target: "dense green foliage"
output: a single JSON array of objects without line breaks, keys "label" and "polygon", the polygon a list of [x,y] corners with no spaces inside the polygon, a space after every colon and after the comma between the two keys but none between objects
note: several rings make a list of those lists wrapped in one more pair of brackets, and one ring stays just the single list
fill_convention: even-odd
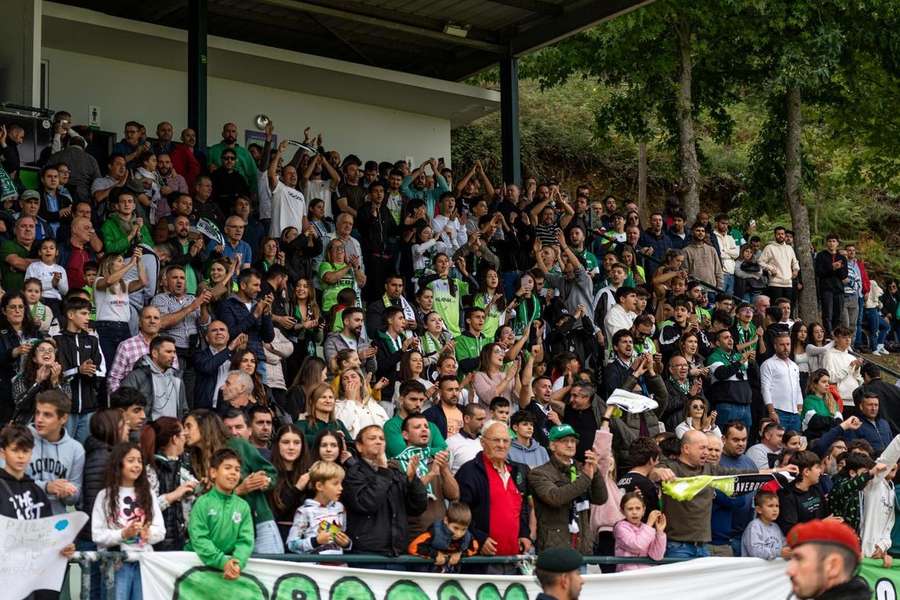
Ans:
[{"label": "dense green foliage", "polygon": [[[863,243],[869,261],[878,271],[900,274],[900,22],[900,3],[893,0],[710,0],[701,4],[682,0],[658,0],[653,4],[546,49],[523,60],[521,92],[523,164],[527,174],[566,181],[591,180],[597,189],[634,198],[637,187],[637,142],[648,142],[648,195],[651,206],[661,206],[664,198],[678,188],[683,176],[677,107],[681,50],[688,46],[691,58],[691,116],[699,161],[701,205],[709,210],[729,210],[738,218],[757,217],[763,232],[773,222],[791,223],[785,193],[786,92],[793,87],[802,91],[802,201],[809,210],[810,236],[815,243],[830,230]],[[478,157],[487,157],[492,173],[499,174],[499,116],[495,115],[453,132],[454,164],[463,167]]]}]

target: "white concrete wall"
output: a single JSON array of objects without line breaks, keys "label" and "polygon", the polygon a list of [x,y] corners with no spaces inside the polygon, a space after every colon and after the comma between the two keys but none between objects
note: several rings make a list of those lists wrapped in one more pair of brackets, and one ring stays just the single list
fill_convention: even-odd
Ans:
[{"label": "white concrete wall", "polygon": [[[430,157],[444,157],[450,164],[450,120],[446,119],[211,77],[208,82],[208,143],[213,144],[220,140],[220,126],[227,121],[237,122],[243,143],[243,130],[252,128],[253,117],[263,112],[275,121],[277,135],[302,140],[303,130],[308,124],[314,133],[323,132],[326,147],[337,150],[343,155],[353,152],[363,160],[393,161],[411,156],[418,163]],[[126,120],[134,119],[144,123],[152,134],[157,121],[170,120],[178,133],[186,125],[187,115],[186,75],[183,71],[166,69],[44,47],[43,58],[49,61],[49,86],[50,108],[70,110],[76,123],[87,123],[89,105],[101,107],[101,129],[121,133]]]}]

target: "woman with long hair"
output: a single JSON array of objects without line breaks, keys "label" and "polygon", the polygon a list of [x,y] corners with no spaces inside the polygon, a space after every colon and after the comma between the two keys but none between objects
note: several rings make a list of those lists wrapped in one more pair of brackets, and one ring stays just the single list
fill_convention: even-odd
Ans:
[{"label": "woman with long hair", "polygon": [[334,431],[328,430],[323,430],[316,435],[311,445],[310,460],[310,464],[320,461],[327,462],[331,462],[345,465],[348,461],[355,460],[353,456],[348,449],[348,445],[343,436]]},{"label": "woman with long hair", "polygon": [[308,481],[307,469],[309,464],[303,433],[294,425],[284,425],[277,431],[273,441],[271,461],[278,475],[276,484],[268,496],[282,539],[286,539],[293,521],[294,513],[303,501]]},{"label": "woman with long hair", "polygon": [[353,290],[358,304],[360,299],[360,289],[365,283],[365,275],[358,260],[354,258],[347,259],[343,241],[336,238],[329,242],[325,251],[325,258],[319,266],[318,272],[322,291],[322,310],[328,312],[337,302],[338,293],[343,289],[348,288]]},{"label": "woman with long hair", "polygon": [[479,357],[480,365],[474,376],[473,383],[476,395],[484,405],[499,396],[507,399],[511,402],[516,401],[521,384],[518,377],[518,363],[514,362],[510,364],[504,372],[503,368],[506,351],[499,343],[489,343],[481,351]]},{"label": "woman with long hair", "polygon": [[307,399],[311,391],[317,386],[327,382],[328,367],[324,360],[316,356],[308,356],[303,361],[288,390],[286,398],[286,407],[289,413],[294,415],[294,421],[298,420],[300,415],[307,411]]},{"label": "woman with long hair", "polygon": [[696,332],[686,332],[681,337],[678,343],[680,348],[680,354],[687,360],[689,369],[689,374],[692,378],[697,377],[707,378],[709,375],[709,369],[704,366],[702,357],[699,352],[700,338]]},{"label": "woman with long hair", "polygon": [[303,232],[292,226],[286,227],[281,231],[280,246],[285,256],[285,265],[290,281],[296,281],[300,279],[312,280],[315,275],[318,265],[317,261],[322,254],[323,240],[328,238],[311,219]]},{"label": "woman with long hair", "polygon": [[451,259],[446,253],[437,253],[434,258],[434,273],[421,277],[418,283],[421,288],[428,287],[433,291],[434,297],[433,310],[437,311],[441,316],[445,325],[454,337],[461,335],[462,331],[460,325],[460,313],[462,306],[462,299],[469,293],[469,282],[460,279],[451,275]]},{"label": "woman with long hair", "polygon": [[517,337],[523,335],[528,324],[542,317],[542,307],[538,292],[535,288],[535,280],[533,275],[529,272],[525,272],[520,277],[515,287],[517,290],[512,304],[515,309],[515,313],[513,321],[513,328]]},{"label": "woman with long hair", "polygon": [[699,397],[694,397],[685,403],[684,421],[677,426],[675,432],[677,437],[681,439],[686,432],[691,430],[700,431],[704,433],[710,433],[721,438],[721,432],[716,423],[716,411],[710,412],[708,403],[705,398]]},{"label": "woman with long hair", "polygon": [[55,340],[50,338],[41,340],[32,346],[25,359],[24,368],[15,375],[12,381],[12,393],[15,406],[14,421],[21,424],[27,424],[34,418],[35,399],[38,394],[49,389],[58,389],[64,392],[67,397],[71,397],[70,385],[62,376],[62,368],[56,358],[57,346]]},{"label": "woman with long hair", "polygon": [[222,421],[213,411],[206,409],[195,409],[184,419],[183,430],[190,457],[190,464],[193,474],[202,484],[197,490],[198,495],[210,489],[212,485],[209,479],[210,461],[217,450],[227,447],[237,452],[241,460],[241,481],[235,491],[249,504],[254,516],[255,539],[254,552],[266,554],[277,554],[283,552],[283,543],[265,494],[274,487],[277,477],[274,467],[245,439],[239,436],[229,437]]},{"label": "woman with long hair", "polygon": [[322,383],[313,388],[307,397],[306,418],[294,424],[303,433],[306,443],[311,446],[316,436],[321,430],[331,430],[341,435],[348,443],[354,439],[342,422],[336,419],[335,412],[336,401],[334,392],[328,384]]},{"label": "woman with long hair", "polygon": [[0,422],[5,423],[10,421],[14,412],[12,385],[13,379],[33,347],[44,336],[40,333],[38,324],[27,313],[27,300],[22,292],[7,292],[0,300]]},{"label": "woman with long hair", "polygon": [[824,326],[816,321],[808,325],[807,333],[808,332],[806,348],[807,359],[809,371],[811,373],[820,369],[824,368],[824,361],[825,355],[832,344],[827,341],[827,332]]},{"label": "woman with long hair", "polygon": [[501,285],[501,281],[497,269],[488,264],[479,270],[479,292],[473,295],[472,306],[485,309],[485,319],[483,333],[488,339],[493,339],[496,331],[506,320],[506,304]]},{"label": "woman with long hair", "polygon": [[268,406],[271,404],[270,399],[270,392],[263,383],[261,378],[257,370],[257,359],[255,355],[251,350],[243,349],[235,352],[232,356],[230,370],[239,370],[248,374],[253,381],[254,385],[252,396],[252,402],[262,406]]},{"label": "woman with long hair", "polygon": [[[82,478],[82,505],[85,509],[93,507],[95,499],[106,483],[106,474],[112,449],[115,445],[128,440],[128,427],[120,409],[115,408],[96,411],[92,416],[90,423],[90,434],[84,443],[85,457]],[[86,528],[78,535],[82,541],[90,542],[90,528]],[[99,586],[99,569],[96,576]]]},{"label": "woman with long hair", "polygon": [[370,425],[377,425],[382,427],[389,417],[384,408],[373,398],[371,390],[361,370],[357,368],[343,370],[339,377],[340,381],[337,396],[336,417],[346,427],[350,434],[350,439],[354,440],[361,430]]},{"label": "woman with long hair", "polygon": [[160,505],[166,530],[164,540],[154,547],[159,551],[181,551],[187,542],[187,520],[193,501],[193,493],[199,483],[183,464],[181,459],[185,449],[185,438],[182,425],[177,419],[170,417],[160,417],[155,420],[147,423],[141,432],[140,440],[141,450],[151,489]]},{"label": "woman with long hair", "polygon": [[618,253],[620,262],[627,267],[626,274],[626,279],[623,285],[631,287],[635,287],[645,283],[645,272],[644,267],[638,264],[637,256],[633,248],[627,244],[620,247]]},{"label": "woman with long hair", "polygon": [[832,388],[828,371],[824,369],[818,369],[810,374],[802,409],[803,421],[803,430],[806,431],[811,429],[819,435],[832,425],[835,418],[842,418],[841,411],[841,398],[835,395],[836,390]]},{"label": "woman with long hair", "polygon": [[402,382],[413,380],[417,381],[425,387],[426,391],[426,400],[419,412],[423,412],[432,405],[431,400],[437,392],[437,386],[426,378],[425,361],[422,353],[417,350],[410,350],[402,354],[400,362],[400,368],[397,380],[395,386],[394,398],[399,398],[399,389]]},{"label": "woman with long hair", "polygon": [[285,381],[292,381],[306,358],[316,355],[316,346],[322,338],[322,330],[321,326],[322,314],[317,302],[314,287],[309,279],[301,278],[295,284],[289,305],[289,315],[293,320],[293,326],[285,333],[294,345],[294,350],[289,359],[285,361]]},{"label": "woman with long hair", "polygon": [[[420,336],[420,346],[426,367],[434,367],[441,355],[452,354],[455,352],[455,343],[451,335],[444,325],[441,315],[435,311],[429,311],[424,318],[424,331]],[[427,290],[430,295],[431,290]]]},{"label": "woman with long hair", "polygon": [[[260,256],[252,265],[256,270],[263,274],[267,273],[270,267],[277,264],[285,267],[285,257],[284,253],[280,251],[279,240],[265,235],[261,242],[259,249]],[[257,248],[253,248],[255,253]]]},{"label": "woman with long hair", "polygon": [[[148,281],[142,259],[142,248],[138,245],[127,262],[118,254],[107,254],[100,262],[94,288],[94,303],[96,314],[95,328],[100,341],[101,351],[105,357],[114,357],[119,344],[130,337],[131,306],[128,294],[138,291],[147,285]],[[136,267],[139,276],[135,279],[125,279],[129,272]]]},{"label": "woman with long hair", "polygon": [[206,279],[198,285],[198,294],[205,290],[209,290],[212,295],[210,302],[210,314],[218,314],[219,305],[233,292],[237,291],[237,284],[233,281],[233,277],[238,266],[237,261],[233,261],[226,257],[219,257],[212,260],[208,269],[208,275]]},{"label": "woman with long hair", "polygon": [[806,324],[800,320],[796,320],[790,330],[791,344],[791,353],[790,357],[798,366],[800,373],[800,380],[801,390],[805,390],[809,379],[810,373],[809,357],[806,350],[808,335],[808,328]]}]

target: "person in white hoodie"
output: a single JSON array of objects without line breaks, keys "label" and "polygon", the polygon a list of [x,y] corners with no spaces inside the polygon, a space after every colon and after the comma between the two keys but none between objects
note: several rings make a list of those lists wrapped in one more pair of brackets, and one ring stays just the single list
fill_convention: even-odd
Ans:
[{"label": "person in white hoodie", "polygon": [[55,389],[42,392],[36,397],[34,424],[29,427],[35,438],[35,445],[26,474],[34,480],[36,484],[44,490],[50,498],[53,514],[61,514],[66,512],[68,506],[76,506],[81,498],[85,452],[81,444],[66,433],[65,427],[71,408],[71,400],[60,390]]},{"label": "person in white hoodie", "polygon": [[895,521],[895,493],[893,479],[897,471],[897,463],[900,458],[900,435],[897,435],[877,459],[877,463],[888,465],[888,470],[875,475],[862,491],[862,497],[860,529],[863,557],[884,558],[885,567],[889,568],[891,558],[888,552],[893,544],[891,534]]},{"label": "person in white hoodie", "polygon": [[774,240],[765,246],[758,262],[769,275],[768,295],[773,299],[780,298],[787,298],[794,305],[793,281],[799,274],[799,264],[793,247],[786,242],[787,237],[786,228],[779,226],[774,229]]},{"label": "person in white hoodie", "polygon": [[850,353],[851,333],[849,329],[839,325],[833,332],[834,341],[831,348],[826,352],[823,362],[823,367],[828,371],[830,380],[836,386],[845,406],[850,406],[854,404],[853,393],[856,388],[863,384],[863,381],[860,370],[863,360],[855,357]]}]

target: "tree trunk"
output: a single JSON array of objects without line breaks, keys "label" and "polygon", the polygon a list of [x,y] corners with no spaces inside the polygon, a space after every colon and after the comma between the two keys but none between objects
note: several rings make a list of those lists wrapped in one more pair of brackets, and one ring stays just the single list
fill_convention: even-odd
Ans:
[{"label": "tree trunk", "polygon": [[647,160],[647,144],[644,140],[639,143],[638,178],[638,185],[637,202],[642,221],[644,223],[648,222],[649,216],[649,208],[647,198],[648,169]]},{"label": "tree trunk", "polygon": [[802,118],[801,109],[801,89],[795,85],[789,89],[787,95],[787,131],[785,147],[785,199],[790,210],[794,235],[794,247],[803,277],[803,287],[800,291],[799,304],[799,315],[807,323],[819,320],[816,285],[811,247],[810,225],[808,209],[802,198],[801,182],[802,178],[801,151]]},{"label": "tree trunk", "polygon": [[679,129],[679,145],[681,180],[681,189],[683,200],[683,209],[686,215],[688,228],[695,221],[700,208],[699,189],[700,177],[692,110],[692,35],[689,25],[681,23],[676,26],[679,47],[680,63],[679,82],[676,106]]}]

